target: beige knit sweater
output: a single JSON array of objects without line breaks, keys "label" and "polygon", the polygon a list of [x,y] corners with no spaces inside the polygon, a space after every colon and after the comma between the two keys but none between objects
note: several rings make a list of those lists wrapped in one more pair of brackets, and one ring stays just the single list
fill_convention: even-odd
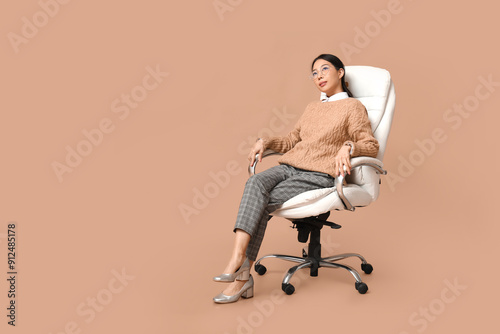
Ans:
[{"label": "beige knit sweater", "polygon": [[354,98],[346,98],[327,102],[315,101],[309,103],[293,129],[287,136],[262,137],[264,148],[283,153],[278,160],[278,164],[286,164],[306,170],[322,172],[336,178],[334,167],[335,156],[345,143],[351,143],[354,147],[351,157],[362,156],[376,157],[379,149],[379,143],[374,137],[366,109],[360,101]]}]

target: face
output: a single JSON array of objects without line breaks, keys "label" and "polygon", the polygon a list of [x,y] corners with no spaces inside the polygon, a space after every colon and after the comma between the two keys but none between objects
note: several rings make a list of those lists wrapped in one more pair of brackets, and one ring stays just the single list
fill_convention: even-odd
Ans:
[{"label": "face", "polygon": [[341,79],[344,74],[342,67],[337,71],[335,67],[329,62],[323,59],[318,59],[313,66],[313,70],[311,74],[315,74],[313,80],[313,81],[316,86],[320,91],[325,93],[329,96],[343,91],[341,81]]}]

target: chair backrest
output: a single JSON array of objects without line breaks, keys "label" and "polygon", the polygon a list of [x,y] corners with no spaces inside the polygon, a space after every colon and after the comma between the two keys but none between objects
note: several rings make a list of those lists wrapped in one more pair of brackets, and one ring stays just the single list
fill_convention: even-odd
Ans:
[{"label": "chair backrest", "polygon": [[[379,143],[379,151],[376,158],[383,161],[383,158],[392,122],[395,108],[395,89],[389,72],[385,69],[369,66],[345,66],[345,80],[354,97],[360,101],[366,107],[374,135]],[[326,94],[322,92],[320,98],[326,97]]]}]

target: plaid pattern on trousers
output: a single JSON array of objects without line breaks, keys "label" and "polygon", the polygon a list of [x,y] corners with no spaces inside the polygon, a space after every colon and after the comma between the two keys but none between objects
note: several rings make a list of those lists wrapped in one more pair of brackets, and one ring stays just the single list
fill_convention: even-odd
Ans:
[{"label": "plaid pattern on trousers", "polygon": [[287,164],[280,164],[249,177],[246,183],[239,209],[236,222],[233,231],[240,229],[250,234],[251,238],[245,254],[250,260],[255,261],[264,236],[268,221],[273,217],[270,214],[289,199],[306,191],[316,189],[334,186],[335,178],[330,175],[325,173],[300,169]]}]

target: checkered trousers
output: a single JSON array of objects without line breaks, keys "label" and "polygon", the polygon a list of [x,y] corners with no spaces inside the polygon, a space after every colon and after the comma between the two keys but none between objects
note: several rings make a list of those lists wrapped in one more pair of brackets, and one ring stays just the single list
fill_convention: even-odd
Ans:
[{"label": "checkered trousers", "polygon": [[328,187],[333,187],[335,179],[329,174],[301,169],[285,164],[279,164],[249,177],[246,183],[233,232],[237,229],[243,230],[252,236],[245,254],[250,260],[255,261],[264,236],[268,220],[272,219],[272,212],[289,199],[306,191],[316,189]]}]

